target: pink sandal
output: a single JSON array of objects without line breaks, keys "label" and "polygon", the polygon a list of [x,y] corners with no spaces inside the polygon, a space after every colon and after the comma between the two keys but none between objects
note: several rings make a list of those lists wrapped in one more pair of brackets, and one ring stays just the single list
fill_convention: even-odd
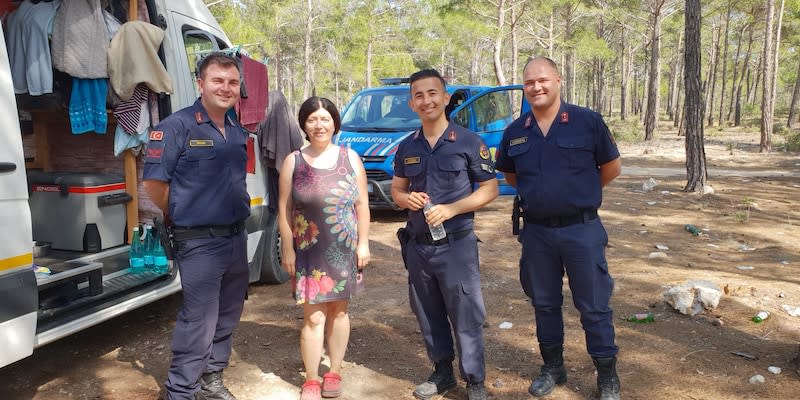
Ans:
[{"label": "pink sandal", "polygon": [[338,397],[342,394],[342,390],[341,383],[342,379],[340,375],[336,373],[332,372],[328,372],[323,375],[322,390],[321,394],[323,398],[333,398]]},{"label": "pink sandal", "polygon": [[309,380],[304,383],[302,387],[300,400],[321,400],[321,385],[319,381],[315,380]]}]

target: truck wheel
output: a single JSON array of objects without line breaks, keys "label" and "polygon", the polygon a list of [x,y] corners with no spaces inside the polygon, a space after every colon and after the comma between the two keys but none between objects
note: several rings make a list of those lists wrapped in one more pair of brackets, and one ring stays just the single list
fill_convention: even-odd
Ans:
[{"label": "truck wheel", "polygon": [[277,284],[285,282],[289,279],[289,274],[281,267],[280,250],[280,235],[278,230],[277,217],[274,213],[268,212],[267,219],[262,237],[261,256],[260,283]]}]

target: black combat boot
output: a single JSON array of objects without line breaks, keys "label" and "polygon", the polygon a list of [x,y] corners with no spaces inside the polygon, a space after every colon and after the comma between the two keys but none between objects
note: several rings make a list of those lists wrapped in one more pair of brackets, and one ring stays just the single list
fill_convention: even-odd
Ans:
[{"label": "black combat boot", "polygon": [[563,343],[556,345],[540,345],[540,349],[544,363],[541,368],[541,372],[539,376],[534,379],[528,390],[533,396],[540,397],[547,395],[553,390],[556,384],[564,384],[567,379],[567,373],[563,363]]},{"label": "black combat boot", "polygon": [[620,382],[616,370],[616,357],[609,357],[603,358],[593,357],[593,362],[596,368],[598,374],[597,379],[597,383],[600,400],[620,400]]},{"label": "black combat boot", "polygon": [[219,372],[206,373],[201,376],[199,380],[201,387],[199,391],[195,393],[195,399],[200,400],[236,400],[232,393],[225,386],[223,382],[222,371],[217,371]]},{"label": "black combat boot", "polygon": [[469,382],[466,386],[468,396],[468,400],[488,400],[488,399],[483,382]]},{"label": "black combat boot", "polygon": [[417,386],[413,392],[414,398],[425,400],[432,398],[435,394],[440,394],[455,387],[458,384],[454,375],[452,363],[454,359],[448,358],[435,363],[434,370],[427,381]]}]

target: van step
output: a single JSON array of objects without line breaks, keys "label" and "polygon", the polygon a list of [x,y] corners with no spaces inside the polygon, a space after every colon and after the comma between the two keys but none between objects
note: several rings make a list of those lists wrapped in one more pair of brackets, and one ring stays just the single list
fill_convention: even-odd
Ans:
[{"label": "van step", "polygon": [[104,301],[115,296],[121,296],[127,293],[138,289],[142,286],[169,277],[168,273],[145,272],[134,274],[122,270],[120,275],[113,274],[104,276],[101,293],[91,294],[91,284],[78,283],[74,292],[70,286],[65,292],[50,294],[50,298],[43,299],[41,290],[38,316],[40,320],[50,318],[93,303]]}]

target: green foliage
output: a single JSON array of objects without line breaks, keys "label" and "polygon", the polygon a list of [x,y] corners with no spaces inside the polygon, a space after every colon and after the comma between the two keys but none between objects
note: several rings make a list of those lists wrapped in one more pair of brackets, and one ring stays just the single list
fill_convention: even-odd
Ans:
[{"label": "green foliage", "polygon": [[606,121],[609,128],[616,141],[627,143],[638,143],[644,141],[644,129],[640,124],[638,118],[633,117],[625,120],[617,119],[610,119]]},{"label": "green foliage", "polygon": [[792,129],[787,135],[785,139],[784,146],[784,150],[792,152],[800,152],[800,130],[796,129]]}]

